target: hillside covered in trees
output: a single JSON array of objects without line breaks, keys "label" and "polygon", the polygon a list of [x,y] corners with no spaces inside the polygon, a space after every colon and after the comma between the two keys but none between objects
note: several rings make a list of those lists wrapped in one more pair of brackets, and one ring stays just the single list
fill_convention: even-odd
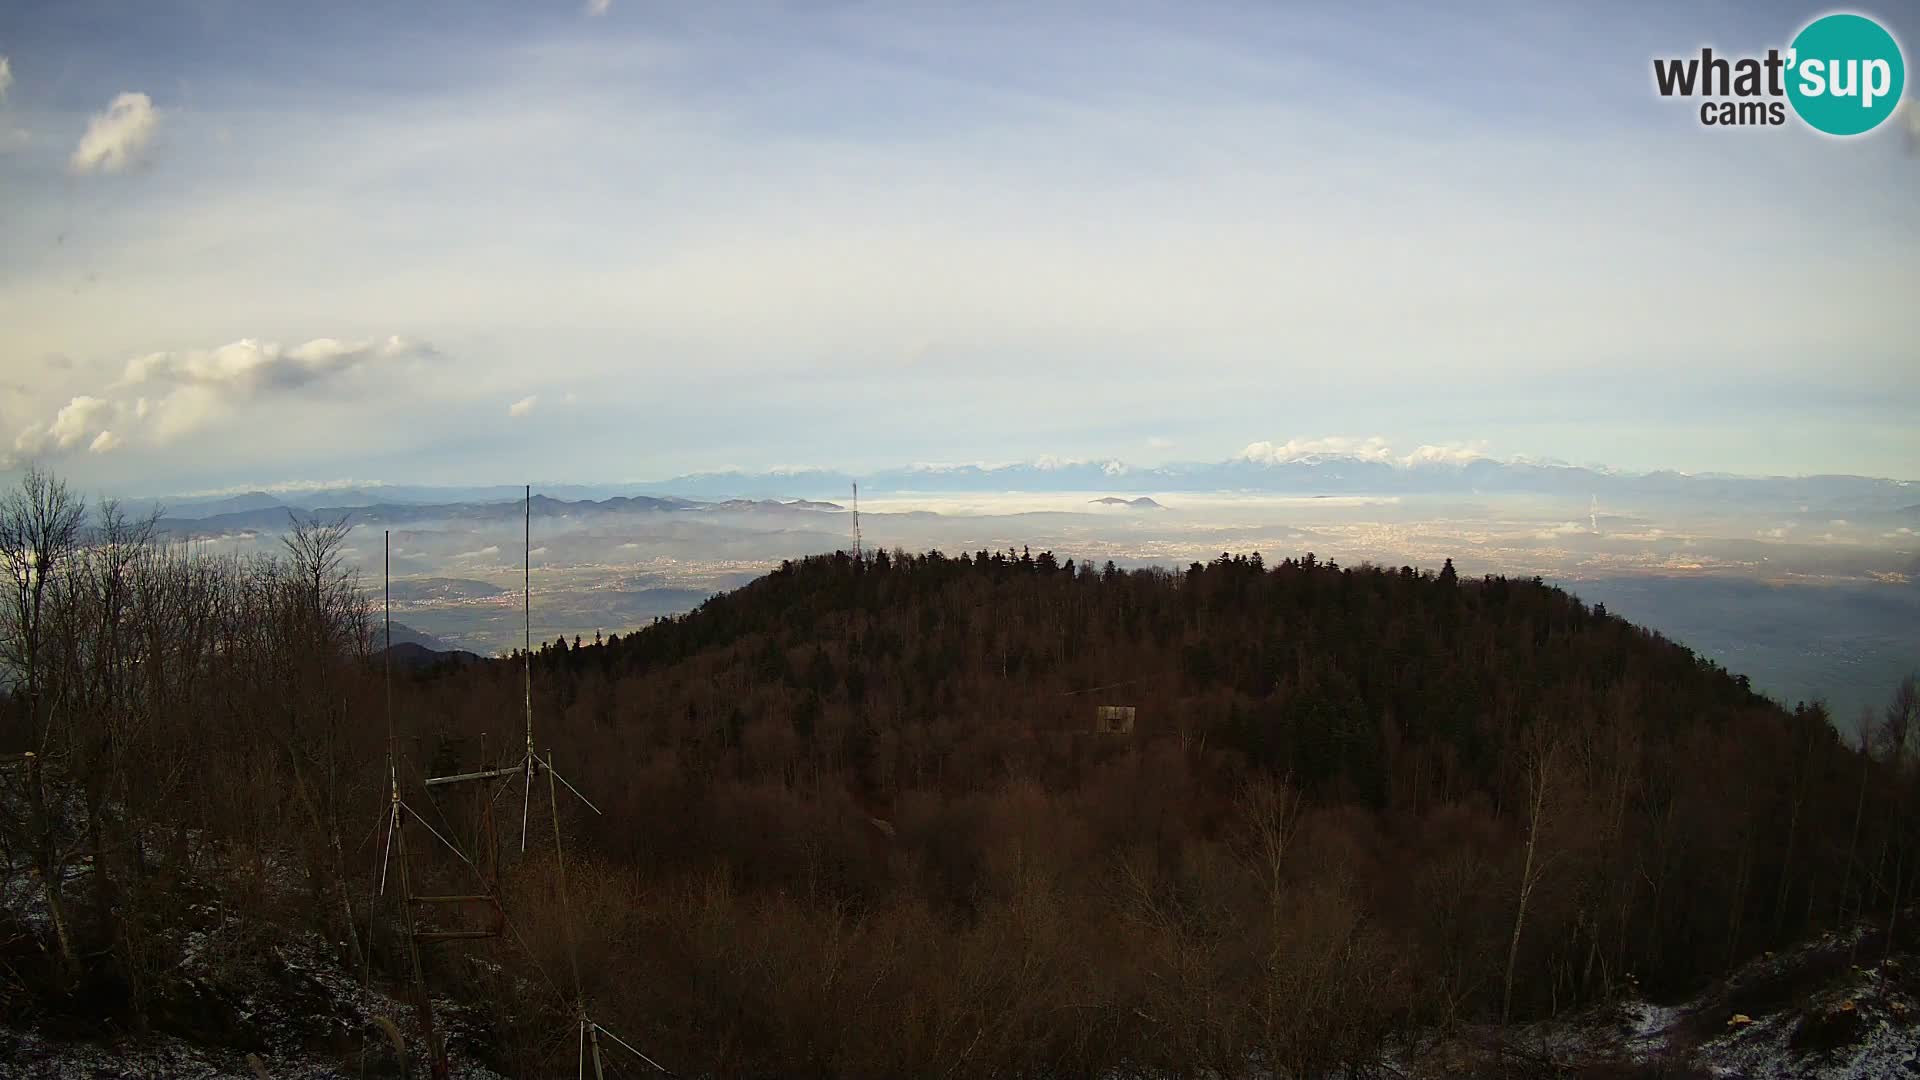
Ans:
[{"label": "hillside covered in trees", "polygon": [[[1862,737],[1843,737],[1819,706],[1784,708],[1684,649],[1539,582],[1234,554],[1178,572],[1092,567],[1025,551],[811,556],[679,617],[601,643],[551,642],[530,659],[538,739],[603,814],[562,804],[582,982],[599,1018],[683,1074],[1006,1075],[1328,1075],[1370,1066],[1398,1033],[1543,1018],[1629,995],[1680,996],[1787,942],[1901,910],[1920,856],[1911,681]],[[403,970],[390,909],[369,905],[376,851],[355,843],[384,803],[384,688],[364,602],[338,557],[342,533],[302,528],[279,559],[247,564],[166,550],[126,523],[93,536],[76,512],[66,546],[9,542],[7,750],[5,843],[10,896],[7,1007],[12,1023],[92,1009],[120,1028],[205,1032],[204,1016],[182,1014],[177,972],[191,941],[168,930],[217,903],[227,939],[319,931],[363,982],[396,984]],[[501,887],[513,933],[429,956],[435,988],[472,1006],[471,1055],[517,1076],[555,1067],[571,1004],[550,856],[509,856]],[[524,725],[522,658],[397,673],[391,692],[408,778],[494,764]],[[31,527],[40,492],[17,494],[6,515]],[[1104,730],[1100,706],[1131,707],[1131,730]],[[452,836],[468,823],[452,799],[435,808]],[[221,979],[257,976],[237,954]]]},{"label": "hillside covered in trees", "polygon": [[[905,1002],[968,1030],[991,1018],[997,1064],[1092,1068],[1103,1053],[1161,1064],[1281,1060],[1303,1074],[1364,1057],[1396,1023],[1536,1017],[1640,988],[1677,995],[1776,945],[1893,902],[1908,888],[1911,693],[1881,727],[1871,757],[1846,744],[1819,707],[1783,709],[1684,649],[1535,581],[1461,580],[1453,573],[1229,556],[1176,573],[1076,566],[1041,552],[803,559],[687,615],[598,646],[551,642],[535,658],[536,709],[607,816],[578,822],[593,850],[643,883],[725,875],[733,941],[755,941],[760,920],[803,919],[752,962],[698,951],[674,933],[616,963],[673,974],[634,1006],[634,1019],[684,1014],[688,987],[752,1005],[730,1018],[729,1042],[830,1054],[892,1045]],[[449,733],[512,729],[512,664],[420,686],[420,722]],[[804,980],[845,962],[881,965],[871,1000],[815,1001]],[[1110,703],[1137,709],[1130,735],[1096,733],[1095,708]],[[711,1017],[687,1016],[679,1045],[698,1058]],[[903,970],[897,933],[929,953]]]}]

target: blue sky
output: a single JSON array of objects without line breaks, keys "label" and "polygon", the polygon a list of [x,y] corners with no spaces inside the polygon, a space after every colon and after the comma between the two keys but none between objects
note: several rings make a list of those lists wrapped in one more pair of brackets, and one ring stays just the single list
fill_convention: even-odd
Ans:
[{"label": "blue sky", "polygon": [[[484,483],[528,474],[602,482],[717,468],[1088,457],[1143,462],[1223,459],[1251,443],[1362,438],[1648,468],[1920,477],[1920,161],[1903,115],[1870,136],[1839,142],[1800,128],[1717,131],[1651,89],[1652,57],[1779,46],[1820,8],[1785,5],[1482,5],[1441,14],[1430,5],[1132,4],[679,4],[614,0],[597,16],[581,3],[252,4],[10,3],[0,15],[0,433],[0,455],[45,460],[84,485],[136,494],[330,479]],[[1920,37],[1911,9],[1867,9],[1910,45]]]}]

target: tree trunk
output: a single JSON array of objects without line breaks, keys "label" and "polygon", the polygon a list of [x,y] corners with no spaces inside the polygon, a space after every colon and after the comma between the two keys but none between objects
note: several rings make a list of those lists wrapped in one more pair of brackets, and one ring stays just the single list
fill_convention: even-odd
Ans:
[{"label": "tree trunk", "polygon": [[1514,976],[1527,907],[1533,887],[1533,869],[1535,857],[1535,830],[1530,828],[1523,869],[1521,889],[1505,967],[1501,1022],[1504,1027],[1510,1020]]},{"label": "tree trunk", "polygon": [[[1845,867],[1836,908],[1835,924],[1837,928],[1845,923],[1847,898],[1851,888],[1860,832],[1862,828],[1868,783],[1870,777],[1871,761],[1863,751],[1862,772],[1856,806],[1856,813],[1850,835]],[[1856,913],[1864,906],[1856,905]]]},{"label": "tree trunk", "polygon": [[1518,903],[1505,966],[1501,1020],[1503,1026],[1510,1022],[1514,975],[1527,907],[1543,869],[1538,851],[1540,833],[1545,821],[1545,809],[1557,748],[1547,735],[1539,733],[1539,739],[1530,752],[1527,773],[1528,786],[1527,797],[1528,831]]},{"label": "tree trunk", "polygon": [[54,930],[57,948],[57,976],[64,986],[78,971],[79,959],[72,938],[63,898],[64,867],[58,858],[55,825],[47,804],[44,775],[40,755],[29,755],[29,794],[34,836],[34,857],[41,879],[50,922]]}]

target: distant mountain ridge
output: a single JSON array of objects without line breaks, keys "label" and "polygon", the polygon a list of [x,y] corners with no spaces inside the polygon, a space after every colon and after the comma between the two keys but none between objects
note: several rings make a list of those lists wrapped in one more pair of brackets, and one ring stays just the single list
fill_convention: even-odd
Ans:
[{"label": "distant mountain ridge", "polygon": [[687,474],[645,489],[691,497],[746,494],[810,497],[847,491],[855,479],[872,494],[974,492],[1244,492],[1270,494],[1525,494],[1579,497],[1770,502],[1865,503],[1889,510],[1912,503],[1920,482],[1846,475],[1744,476],[1715,473],[1690,474],[1667,470],[1637,473],[1559,463],[1485,458],[1410,463],[1352,454],[1305,454],[1290,458],[1262,460],[1244,455],[1221,462],[1135,467],[1119,461],[1040,461],[1008,464],[922,465],[885,469],[858,476],[837,470],[733,471]]},{"label": "distant mountain ridge", "polygon": [[[855,481],[873,495],[912,493],[1097,492],[1131,495],[1174,492],[1239,492],[1284,495],[1519,495],[1656,501],[1768,503],[1870,508],[1890,512],[1913,511],[1920,482],[1850,475],[1754,476],[1664,470],[1633,472],[1544,461],[1474,458],[1406,461],[1374,455],[1314,453],[1282,457],[1245,454],[1222,462],[1192,462],[1143,467],[1112,460],[904,466],[857,474],[832,469],[734,470],[691,473],[656,482],[605,484],[536,484],[535,514],[568,513],[585,504],[623,510],[753,509],[777,511],[843,509],[839,504],[808,501],[843,497]],[[522,487],[506,485],[478,486],[358,485],[275,494],[263,491],[169,499],[128,499],[122,504],[134,513],[160,506],[171,520],[214,521],[240,528],[282,525],[287,508],[315,514],[350,509],[364,521],[368,511],[380,511],[382,520],[403,521],[449,507],[467,507],[467,516],[488,517],[518,512]]]},{"label": "distant mountain ridge", "polygon": [[[517,498],[510,501],[477,502],[342,504],[305,506],[275,505],[204,515],[188,512],[159,518],[162,532],[199,536],[246,532],[282,532],[292,518],[327,520],[346,516],[359,526],[402,526],[430,522],[500,523],[519,520],[527,510],[527,502]],[[647,496],[618,496],[597,500],[567,501],[535,493],[530,504],[534,519],[616,517],[640,513],[708,513],[776,515],[841,511],[840,505],[825,502],[730,499],[719,503]]]}]

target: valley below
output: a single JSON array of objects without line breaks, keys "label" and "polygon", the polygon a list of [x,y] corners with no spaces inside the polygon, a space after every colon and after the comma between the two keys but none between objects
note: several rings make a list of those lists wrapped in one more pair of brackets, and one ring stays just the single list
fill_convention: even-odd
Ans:
[{"label": "valley below", "polygon": [[[1823,700],[1843,727],[1920,661],[1920,508],[1875,501],[1690,505],[1669,499],[1603,507],[1596,499],[1520,494],[1307,494],[1166,492],[1124,499],[1097,491],[1003,492],[887,492],[864,501],[859,520],[869,549],[969,551],[1029,548],[1096,564],[1179,567],[1229,551],[1277,558],[1311,552],[1340,563],[1433,568],[1451,557],[1462,574],[1540,577],[1695,648],[1785,702]],[[590,496],[535,499],[532,527],[533,636],[537,642],[628,632],[751,580],[789,558],[853,547],[849,500]],[[337,506],[317,494],[293,511],[354,525],[348,556],[376,593],[381,570],[380,531],[391,528],[394,618],[453,647],[493,656],[519,647],[522,506],[516,501],[438,503],[431,492],[412,492],[412,503],[381,503],[375,489],[351,493]],[[197,544],[242,551],[273,551],[290,509],[276,504],[235,513],[167,519],[170,531]]]}]

